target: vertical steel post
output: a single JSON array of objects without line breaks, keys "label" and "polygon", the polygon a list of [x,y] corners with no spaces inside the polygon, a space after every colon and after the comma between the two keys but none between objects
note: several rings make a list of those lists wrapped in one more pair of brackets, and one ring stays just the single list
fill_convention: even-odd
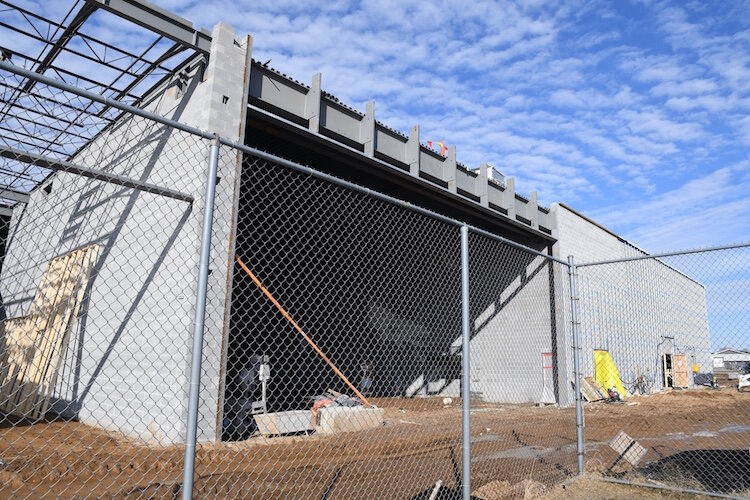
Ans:
[{"label": "vertical steel post", "polygon": [[219,137],[216,136],[210,147],[202,230],[196,307],[195,311],[189,396],[186,440],[184,460],[184,470],[182,496],[183,500],[192,500],[194,474],[201,369],[203,338],[206,305],[207,287],[216,183],[218,166],[219,146]]},{"label": "vertical steel post", "polygon": [[577,303],[579,299],[578,297],[576,275],[576,267],[574,262],[574,258],[571,254],[568,258],[568,267],[570,294],[571,310],[571,321],[573,341],[574,375],[575,404],[576,410],[577,461],[577,465],[578,475],[582,475],[584,468],[584,442],[583,433],[584,429],[583,416],[583,408],[581,399],[580,346],[580,339],[578,309]]},{"label": "vertical steel post", "polygon": [[469,500],[471,495],[470,476],[471,467],[470,462],[471,455],[470,450],[470,344],[469,271],[468,226],[462,225],[460,230],[461,238],[461,281],[462,303],[462,381],[461,385],[462,397],[462,486],[463,500]]}]

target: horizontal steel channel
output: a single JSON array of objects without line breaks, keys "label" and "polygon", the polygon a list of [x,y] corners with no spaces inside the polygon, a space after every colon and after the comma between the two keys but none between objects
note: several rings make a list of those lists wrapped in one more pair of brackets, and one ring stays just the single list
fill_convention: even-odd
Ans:
[{"label": "horizontal steel channel", "polygon": [[[324,135],[319,132],[315,132],[307,128],[282,117],[277,116],[270,112],[248,103],[248,108],[255,113],[268,117],[280,122],[289,127],[336,147],[360,156],[362,155],[362,151],[345,144],[336,141]],[[503,221],[523,230],[550,241],[554,241],[549,234],[533,228],[529,225],[519,222],[509,217],[503,216]],[[368,156],[366,161],[373,162],[390,170],[396,172],[403,172],[392,164],[375,157]],[[430,187],[440,190],[449,195],[465,201],[470,200],[456,193],[451,193],[447,188],[430,182]],[[495,216],[501,213],[486,207],[481,207],[492,211]],[[522,196],[517,193],[513,193],[517,196]]]},{"label": "horizontal steel channel", "polygon": [[[3,146],[0,146],[0,156],[28,164],[56,171],[62,171],[80,175],[92,179],[139,190],[191,203],[195,200],[193,196],[170,189],[139,181],[123,176],[85,167],[66,161],[53,159]],[[0,198],[4,196],[0,187]]]}]

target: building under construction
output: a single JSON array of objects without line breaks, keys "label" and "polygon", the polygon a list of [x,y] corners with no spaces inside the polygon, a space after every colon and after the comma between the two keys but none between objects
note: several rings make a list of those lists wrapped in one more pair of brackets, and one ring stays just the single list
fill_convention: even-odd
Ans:
[{"label": "building under construction", "polygon": [[[572,351],[565,269],[543,255],[563,260],[572,253],[578,262],[636,255],[643,251],[563,204],[539,205],[536,194],[516,194],[513,181],[486,164],[471,168],[458,162],[455,145],[442,154],[422,143],[418,125],[405,134],[377,121],[374,102],[357,111],[324,91],[320,73],[301,83],[252,59],[252,40],[220,22],[210,33],[141,0],[86,0],[62,22],[11,5],[8,12],[54,28],[48,40],[18,21],[11,41],[25,36],[39,45],[38,57],[3,43],[0,187],[5,252],[0,276],[6,349],[13,331],[28,332],[50,294],[67,301],[54,325],[63,335],[44,360],[51,367],[31,391],[49,393],[48,403],[34,410],[83,421],[164,444],[184,441],[201,227],[210,140],[85,98],[9,69],[11,65],[58,79],[372,190],[520,244],[538,253],[500,244],[492,251],[474,234],[470,243],[472,336],[471,390],[478,400],[495,403],[573,403]],[[233,422],[244,410],[245,376],[264,359],[271,368],[264,403],[267,412],[308,408],[310,398],[328,389],[347,392],[346,386],[290,326],[236,261],[240,258],[354,385],[373,397],[459,396],[460,369],[460,288],[458,230],[427,217],[227,147],[220,148],[203,352],[198,438],[205,441],[242,438]],[[665,291],[643,290],[643,314],[652,309],[675,317],[672,325],[619,322],[611,327],[636,339],[627,345],[608,345],[606,329],[584,333],[583,368],[593,375],[593,349],[608,349],[625,379],[650,368],[659,390],[663,338],[670,337],[673,351],[689,352],[700,371],[711,371],[704,286],[656,259],[648,263],[665,284],[692,296],[690,309],[647,299]],[[86,27],[97,15],[137,24],[148,39],[141,52],[95,57],[84,46],[122,50],[94,37]],[[14,413],[20,400],[12,353],[4,360],[3,412]],[[600,305],[601,323],[613,317],[616,304]],[[63,294],[58,283],[75,283]],[[630,291],[646,284],[628,283]]]}]

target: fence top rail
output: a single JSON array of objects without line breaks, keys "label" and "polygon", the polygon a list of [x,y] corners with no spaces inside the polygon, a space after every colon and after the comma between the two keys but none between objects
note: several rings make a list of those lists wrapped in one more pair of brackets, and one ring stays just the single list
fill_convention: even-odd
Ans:
[{"label": "fence top rail", "polygon": [[206,139],[213,139],[215,134],[179,122],[162,116],[99,94],[82,89],[73,85],[68,84],[47,76],[29,70],[8,62],[0,60],[0,70],[4,70],[47,85],[126,112],[145,118]]},{"label": "fence top rail", "polygon": [[579,268],[618,263],[651,259],[657,259],[674,256],[704,253],[734,249],[745,248],[750,248],[750,241],[718,246],[704,247],[677,251],[654,254],[647,254],[636,256],[597,261],[593,261],[577,264],[575,266]]},{"label": "fence top rail", "polygon": [[[218,137],[221,144],[260,158],[280,164],[292,169],[383,201],[392,204],[400,206],[427,216],[455,226],[466,226],[473,232],[518,249],[567,266],[568,262],[494,234],[490,232],[396,198],[392,197],[339,178],[246,145]],[[0,60],[0,70],[8,71],[85,98],[158,123],[207,139],[216,139],[215,134],[162,116],[77,87],[23,68],[9,62]]]}]

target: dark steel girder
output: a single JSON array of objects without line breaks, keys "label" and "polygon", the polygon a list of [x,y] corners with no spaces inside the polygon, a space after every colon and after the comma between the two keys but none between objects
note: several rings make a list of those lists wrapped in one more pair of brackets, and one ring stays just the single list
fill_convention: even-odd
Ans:
[{"label": "dark steel girder", "polygon": [[[81,8],[70,23],[47,53],[42,61],[41,60],[35,69],[38,74],[44,74],[51,66],[53,62],[62,50],[65,45],[76,35],[77,31],[94,11],[97,10],[95,6],[87,2]],[[28,80],[23,89],[27,92],[32,89],[35,84],[34,80]]]},{"label": "dark steel girder", "polygon": [[178,16],[142,0],[86,0],[86,3],[108,11],[165,37],[186,47],[207,55],[210,53],[211,35],[203,30],[195,29],[192,23]]}]

